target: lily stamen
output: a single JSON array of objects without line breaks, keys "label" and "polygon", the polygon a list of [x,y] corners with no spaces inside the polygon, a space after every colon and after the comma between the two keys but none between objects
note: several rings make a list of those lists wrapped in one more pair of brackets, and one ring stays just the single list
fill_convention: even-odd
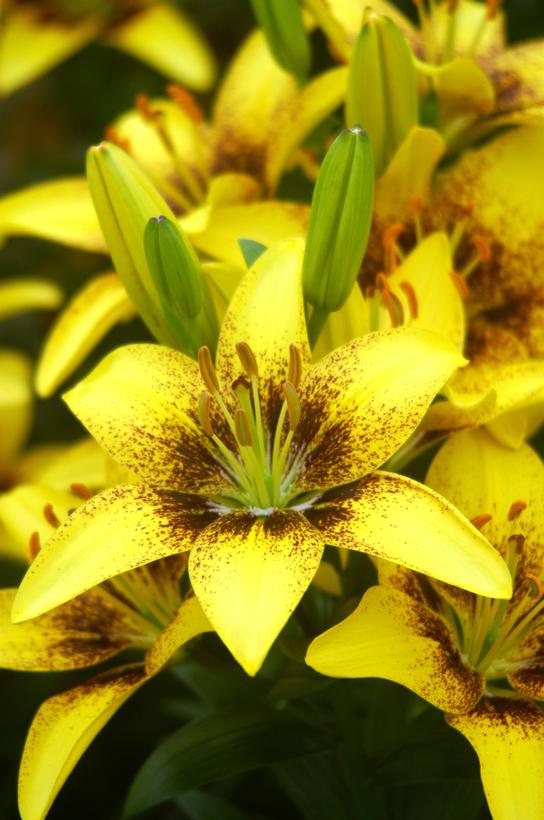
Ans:
[{"label": "lily stamen", "polygon": [[508,520],[511,521],[518,517],[522,511],[526,509],[527,505],[523,500],[518,500],[512,504],[509,510],[508,515]]},{"label": "lily stamen", "polygon": [[471,524],[478,529],[482,529],[483,526],[492,520],[492,514],[485,513],[475,517],[471,519]]},{"label": "lily stamen", "polygon": [[54,512],[52,504],[46,504],[43,509],[43,513],[44,517],[48,524],[49,524],[56,529],[60,526],[60,521]]},{"label": "lily stamen", "polygon": [[92,491],[83,483],[75,482],[70,485],[70,489],[73,494],[84,500],[89,500],[93,495]]},{"label": "lily stamen", "polygon": [[33,560],[41,550],[41,544],[39,532],[35,531],[30,535],[29,542],[29,551],[31,560]]}]

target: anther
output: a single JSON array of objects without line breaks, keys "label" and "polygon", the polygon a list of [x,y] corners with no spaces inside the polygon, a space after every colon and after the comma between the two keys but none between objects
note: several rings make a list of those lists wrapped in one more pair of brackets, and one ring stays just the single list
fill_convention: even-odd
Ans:
[{"label": "anther", "polygon": [[473,243],[475,247],[479,258],[481,262],[486,263],[490,262],[492,257],[490,245],[489,244],[485,237],[479,234],[474,234],[472,238]]},{"label": "anther", "polygon": [[404,320],[404,313],[399,299],[390,289],[386,276],[382,273],[378,273],[376,277],[376,284],[380,291],[386,308],[389,314],[393,327],[397,327],[403,324]]},{"label": "anther", "polygon": [[487,12],[487,18],[492,21],[496,16],[502,4],[502,0],[486,0]]},{"label": "anther", "polygon": [[256,359],[249,345],[245,342],[240,342],[236,344],[236,350],[242,366],[249,379],[258,377],[258,368]]},{"label": "anther", "polygon": [[161,112],[152,109],[149,97],[145,94],[139,94],[135,99],[135,107],[142,118],[148,121],[154,121],[161,116]]},{"label": "anther", "polygon": [[54,512],[52,504],[49,503],[44,506],[43,510],[43,514],[45,519],[52,527],[57,528],[60,526],[60,521]]},{"label": "anther", "polygon": [[388,273],[394,272],[397,267],[397,262],[398,250],[397,243],[399,238],[404,232],[406,228],[404,224],[400,223],[394,223],[384,230],[382,237],[382,243],[385,253],[385,266]]},{"label": "anther", "polygon": [[289,420],[289,427],[291,431],[294,431],[300,419],[301,413],[301,407],[299,398],[295,386],[290,381],[286,381],[282,386],[282,390],[285,401],[287,405],[287,409]]},{"label": "anther", "polygon": [[202,346],[198,351],[198,363],[201,375],[204,382],[210,393],[213,395],[220,392],[218,379],[209,348],[206,346]]},{"label": "anther", "polygon": [[81,483],[71,483],[70,488],[71,492],[84,500],[89,500],[93,494],[89,488],[85,485]]},{"label": "anther", "polygon": [[462,299],[465,300],[469,297],[470,294],[468,286],[464,278],[455,270],[450,271],[450,276],[454,284]]},{"label": "anther", "polygon": [[405,294],[407,298],[409,309],[413,319],[417,319],[418,315],[418,304],[416,294],[414,288],[409,282],[403,281],[400,283],[400,287]]},{"label": "anther", "polygon": [[116,128],[110,125],[105,131],[105,139],[120,148],[127,153],[131,153],[131,145],[129,140],[121,136]]},{"label": "anther", "polygon": [[211,395],[207,392],[201,392],[198,403],[198,415],[200,424],[205,434],[211,438],[214,434],[210,414],[210,409]]},{"label": "anther", "polygon": [[38,532],[34,531],[31,535],[29,539],[29,551],[31,560],[34,560],[41,548],[40,536]]},{"label": "anther", "polygon": [[410,198],[408,203],[411,214],[415,217],[420,213],[423,207],[423,198],[418,195]]},{"label": "anther", "polygon": [[472,525],[479,530],[492,519],[492,515],[487,513],[476,516],[470,520]]},{"label": "anther", "polygon": [[447,5],[447,10],[449,14],[453,14],[457,10],[458,4],[458,0],[448,0]]},{"label": "anther", "polygon": [[287,381],[293,385],[296,390],[299,386],[302,373],[302,358],[300,350],[296,344],[290,344],[289,353],[289,363]]},{"label": "anther", "polygon": [[165,88],[170,97],[193,122],[198,123],[203,122],[203,114],[202,110],[191,93],[181,86],[176,84],[170,84]]},{"label": "anther", "polygon": [[241,407],[236,412],[234,418],[236,437],[241,446],[252,446],[253,438],[251,428],[247,414]]},{"label": "anther", "polygon": [[529,587],[528,592],[528,596],[532,599],[540,599],[544,593],[544,589],[540,580],[537,576],[528,573],[525,577],[526,583],[527,581]]},{"label": "anther", "polygon": [[527,506],[526,502],[522,500],[518,500],[513,503],[510,508],[508,514],[508,520],[511,521],[518,517],[521,513]]}]

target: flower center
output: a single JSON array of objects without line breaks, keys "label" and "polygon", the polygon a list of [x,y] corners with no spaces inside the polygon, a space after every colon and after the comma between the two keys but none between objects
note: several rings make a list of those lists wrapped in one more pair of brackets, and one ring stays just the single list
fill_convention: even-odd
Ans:
[{"label": "flower center", "polygon": [[[495,599],[475,595],[470,621],[466,626],[459,617],[461,652],[467,663],[490,680],[504,678],[507,674],[528,664],[528,660],[514,661],[509,659],[513,651],[526,636],[534,625],[535,620],[544,608],[544,588],[539,578],[526,572],[522,558],[526,538],[521,534],[511,534],[502,552],[514,582],[514,595],[511,600]],[[508,516],[509,521],[516,520],[526,507],[524,501],[516,501],[511,505]],[[484,526],[491,518],[488,513],[473,519],[472,523],[479,528]]]},{"label": "flower center", "polygon": [[[435,0],[411,0],[417,9],[423,43],[424,58],[428,62],[436,65],[445,63],[453,59],[457,51],[458,21],[459,0],[445,0],[440,4],[436,4]],[[486,0],[486,9],[479,24],[475,27],[472,39],[468,46],[463,52],[468,56],[476,56],[488,26],[495,20],[503,0]],[[441,12],[444,7],[446,12],[446,24],[442,25]]]},{"label": "flower center", "polygon": [[[294,432],[300,419],[301,409],[297,391],[302,373],[302,358],[298,346],[291,344],[287,379],[281,384],[282,403],[274,429],[268,430],[261,403],[258,367],[254,354],[247,343],[241,342],[235,346],[244,373],[234,381],[226,396],[222,394],[209,349],[203,346],[199,351],[198,358],[201,375],[208,390],[201,394],[199,405],[199,419],[203,431],[215,444],[217,458],[229,477],[233,488],[232,494],[217,496],[216,503],[232,508],[250,508],[264,515],[274,509],[291,506],[299,494],[294,487],[294,479],[298,465],[290,450]],[[214,429],[212,421],[212,402],[223,418],[231,435],[221,438]]]}]

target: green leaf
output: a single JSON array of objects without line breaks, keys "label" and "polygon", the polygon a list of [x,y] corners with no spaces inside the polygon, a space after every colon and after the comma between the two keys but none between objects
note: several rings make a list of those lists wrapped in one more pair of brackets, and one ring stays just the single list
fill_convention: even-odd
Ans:
[{"label": "green leaf", "polygon": [[244,710],[227,710],[190,722],[165,740],[156,748],[140,769],[129,791],[123,816],[129,817],[202,785],[280,761],[326,748],[328,738],[299,721],[266,709],[251,708]]},{"label": "green leaf", "polygon": [[252,266],[267,248],[265,245],[255,240],[247,239],[239,239],[238,242],[245,261],[248,268]]},{"label": "green leaf", "polygon": [[223,798],[203,791],[192,791],[174,799],[175,805],[182,810],[188,820],[222,820],[259,820],[253,813],[250,815]]}]

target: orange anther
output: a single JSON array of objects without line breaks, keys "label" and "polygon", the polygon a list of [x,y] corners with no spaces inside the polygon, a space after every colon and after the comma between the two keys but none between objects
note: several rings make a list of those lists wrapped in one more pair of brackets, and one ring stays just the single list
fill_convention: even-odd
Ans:
[{"label": "orange anther", "polygon": [[31,560],[34,560],[41,548],[40,537],[39,533],[36,531],[31,534],[29,541],[29,551]]},{"label": "orange anther", "polygon": [[181,86],[176,84],[168,84],[166,90],[171,99],[186,113],[193,122],[198,123],[202,122],[204,118],[203,113],[195,98],[191,93]]},{"label": "orange anther", "polygon": [[84,500],[89,500],[93,494],[91,490],[85,485],[81,483],[71,483],[70,488],[71,492]]},{"label": "orange anther", "polygon": [[499,9],[502,4],[502,0],[486,0],[487,12],[487,16],[490,21],[495,18]]},{"label": "orange anther", "polygon": [[486,513],[477,516],[471,519],[472,525],[478,529],[480,529],[492,519],[492,515]]},{"label": "orange anther", "polygon": [[380,290],[384,303],[389,315],[393,327],[397,327],[403,324],[404,320],[404,314],[401,302],[395,294],[390,291],[386,276],[382,273],[378,273],[376,277],[376,285]]},{"label": "orange anther", "polygon": [[135,98],[135,107],[142,117],[146,120],[151,121],[156,120],[160,116],[162,112],[152,109],[148,95],[140,94]]},{"label": "orange anther", "polygon": [[55,514],[51,503],[44,505],[43,514],[47,523],[51,525],[52,527],[57,528],[60,526],[60,521]]},{"label": "orange anther", "polygon": [[405,294],[407,298],[409,309],[413,319],[417,319],[418,315],[418,306],[417,297],[414,288],[409,282],[403,281],[400,283],[400,287]]},{"label": "orange anther", "polygon": [[522,511],[526,508],[527,504],[522,500],[518,500],[513,503],[510,508],[508,514],[508,520],[511,521],[518,517]]},{"label": "orange anther", "polygon": [[542,583],[538,577],[531,574],[526,574],[525,579],[529,585],[529,589],[528,593],[529,597],[533,599],[535,598],[540,599],[544,593],[544,589]]},{"label": "orange anther", "polygon": [[454,270],[450,271],[450,276],[462,299],[466,300],[469,296],[469,289],[467,284],[464,278]]},{"label": "orange anther", "polygon": [[406,229],[406,227],[403,223],[397,222],[399,223],[393,223],[384,230],[382,236],[382,243],[384,248],[388,248],[397,243],[398,239]]},{"label": "orange anther", "polygon": [[424,0],[412,0],[413,5],[417,7],[419,7],[422,5],[423,1]]},{"label": "orange anther", "polygon": [[512,534],[508,539],[508,543],[515,543],[516,545],[515,551],[518,555],[522,553],[523,547],[525,543],[525,536],[521,534]]},{"label": "orange anther", "polygon": [[480,261],[485,263],[490,262],[492,257],[491,250],[490,246],[486,238],[479,234],[473,234],[472,240],[478,254]]},{"label": "orange anther", "polygon": [[105,131],[105,139],[117,146],[123,150],[127,153],[130,153],[130,142],[128,139],[121,137],[116,128],[110,125]]},{"label": "orange anther", "polygon": [[423,207],[423,198],[420,196],[414,196],[409,199],[409,209],[413,216],[418,215],[421,211]]}]

